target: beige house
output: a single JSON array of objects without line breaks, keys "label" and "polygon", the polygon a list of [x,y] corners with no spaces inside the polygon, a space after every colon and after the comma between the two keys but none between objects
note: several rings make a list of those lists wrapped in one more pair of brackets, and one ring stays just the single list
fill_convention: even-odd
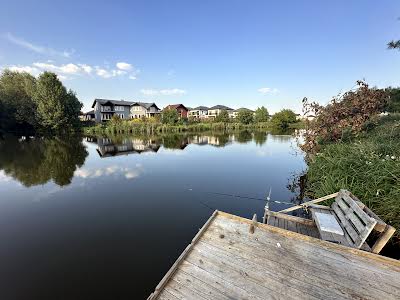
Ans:
[{"label": "beige house", "polygon": [[196,118],[200,119],[207,118],[208,114],[208,112],[209,108],[204,106],[198,106],[198,107],[191,109],[188,112],[188,117]]},{"label": "beige house", "polygon": [[157,115],[161,114],[161,110],[157,107],[155,103],[136,102],[131,105],[130,110],[130,116],[132,119],[146,117],[153,117]]},{"label": "beige house", "polygon": [[224,110],[228,111],[229,114],[233,109],[223,105],[218,105],[211,107],[208,111],[207,118],[215,118],[217,116]]}]

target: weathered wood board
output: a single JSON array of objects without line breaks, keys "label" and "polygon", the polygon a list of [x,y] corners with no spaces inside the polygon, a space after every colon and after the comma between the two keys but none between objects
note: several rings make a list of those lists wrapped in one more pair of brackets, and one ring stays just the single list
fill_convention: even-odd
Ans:
[{"label": "weathered wood board", "polygon": [[[248,231],[253,221],[225,213],[216,211],[203,227],[167,273],[148,299],[400,299],[400,261],[331,243],[265,224],[257,223],[252,234]],[[288,223],[288,228],[294,225]]]}]

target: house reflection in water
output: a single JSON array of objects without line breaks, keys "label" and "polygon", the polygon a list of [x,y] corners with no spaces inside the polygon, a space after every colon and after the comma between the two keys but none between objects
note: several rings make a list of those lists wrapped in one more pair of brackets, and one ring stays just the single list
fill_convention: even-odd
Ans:
[{"label": "house reflection in water", "polygon": [[157,152],[160,147],[160,143],[155,140],[149,139],[146,140],[137,138],[125,138],[118,142],[114,141],[110,138],[104,137],[92,138],[94,137],[86,138],[87,142],[97,143],[98,146],[96,150],[101,158],[115,156],[132,154],[134,153],[139,154],[145,152]]},{"label": "house reflection in water", "polygon": [[[190,144],[201,146],[209,145],[215,147],[224,147],[236,143],[247,143],[254,140],[257,145],[263,145],[267,140],[268,135],[264,132],[257,132],[241,131],[230,134],[226,133],[210,133],[196,134],[169,134],[158,136],[150,136],[145,138],[141,137],[86,137],[86,141],[97,144],[97,151],[101,157],[108,157],[120,155],[125,155],[134,153],[139,154],[143,152],[158,152],[161,146],[165,149],[183,150]],[[288,136],[289,140],[292,137]]]}]

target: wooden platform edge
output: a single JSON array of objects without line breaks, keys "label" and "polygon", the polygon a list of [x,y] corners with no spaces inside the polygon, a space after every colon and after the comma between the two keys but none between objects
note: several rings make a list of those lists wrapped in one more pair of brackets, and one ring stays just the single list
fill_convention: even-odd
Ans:
[{"label": "wooden platform edge", "polygon": [[220,212],[216,209],[206,222],[200,229],[191,242],[185,249],[177,259],[156,287],[154,291],[147,299],[148,300],[156,299],[164,287],[167,283],[169,279],[173,276],[179,265],[186,257],[189,253],[190,251],[215,218]]},{"label": "wooden platform edge", "polygon": [[[348,252],[360,256],[374,260],[378,262],[393,266],[394,267],[400,268],[400,261],[392,258],[361,250],[334,243],[298,233],[277,227],[262,223],[258,223],[258,229],[266,230],[277,233],[284,236],[293,238],[299,240],[307,241],[312,243],[317,244],[323,247],[345,252]],[[224,217],[236,220],[250,225],[252,224],[252,220],[244,218],[224,212],[218,210],[218,215],[224,216]]]}]

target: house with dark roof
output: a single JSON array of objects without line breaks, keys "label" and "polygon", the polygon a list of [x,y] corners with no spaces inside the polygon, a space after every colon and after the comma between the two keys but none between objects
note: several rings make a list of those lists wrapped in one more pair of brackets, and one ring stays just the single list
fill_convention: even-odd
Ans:
[{"label": "house with dark roof", "polygon": [[205,106],[199,106],[192,109],[189,109],[188,113],[188,117],[190,117],[200,119],[207,118],[209,108]]},{"label": "house with dark roof", "polygon": [[224,110],[228,111],[228,113],[232,111],[233,111],[233,109],[223,105],[216,105],[208,109],[208,118],[215,118],[217,116]]},{"label": "house with dark roof", "polygon": [[91,107],[94,108],[95,122],[101,122],[109,120],[115,115],[119,116],[122,119],[126,119],[146,117],[152,117],[156,115],[162,113],[155,103],[151,103],[137,102],[121,100],[95,99]]},{"label": "house with dark roof", "polygon": [[166,109],[173,109],[177,111],[181,118],[187,118],[188,116],[188,109],[182,104],[172,104],[167,106]]}]

